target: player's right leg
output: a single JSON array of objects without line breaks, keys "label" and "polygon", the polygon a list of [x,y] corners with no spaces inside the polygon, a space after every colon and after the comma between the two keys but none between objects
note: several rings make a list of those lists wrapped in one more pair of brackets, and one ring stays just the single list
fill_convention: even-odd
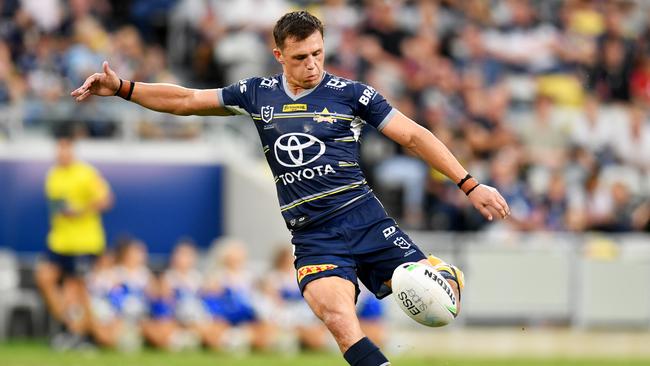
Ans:
[{"label": "player's right leg", "polygon": [[323,321],[334,337],[342,353],[344,353],[355,343],[364,337],[356,314],[355,303],[356,290],[354,284],[340,277],[322,277],[309,283],[305,288],[303,294],[305,299],[316,316]]},{"label": "player's right leg", "polygon": [[353,366],[387,366],[391,364],[377,347],[362,332],[356,313],[355,302],[357,291],[355,284],[343,278],[334,276],[329,276],[312,280],[305,287],[303,293],[305,299],[313,311],[323,322],[334,337],[346,361]]}]

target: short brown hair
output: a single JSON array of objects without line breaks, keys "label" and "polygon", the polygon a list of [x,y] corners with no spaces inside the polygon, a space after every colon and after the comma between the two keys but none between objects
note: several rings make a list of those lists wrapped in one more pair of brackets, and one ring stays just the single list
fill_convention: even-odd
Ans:
[{"label": "short brown hair", "polygon": [[316,17],[305,10],[301,11],[289,12],[282,16],[276,23],[273,30],[273,34],[276,46],[281,49],[284,47],[284,43],[287,38],[294,38],[298,41],[306,39],[317,30],[324,36],[324,27],[321,21]]}]

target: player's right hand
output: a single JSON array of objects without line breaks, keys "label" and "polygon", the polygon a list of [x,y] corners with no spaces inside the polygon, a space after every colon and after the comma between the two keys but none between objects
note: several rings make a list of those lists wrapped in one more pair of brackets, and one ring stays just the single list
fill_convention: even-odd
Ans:
[{"label": "player's right hand", "polygon": [[108,61],[103,61],[103,73],[95,73],[86,79],[82,86],[71,92],[71,96],[78,102],[82,101],[91,95],[106,96],[111,96],[115,94],[118,89],[120,84],[120,80],[116,73],[108,67]]}]

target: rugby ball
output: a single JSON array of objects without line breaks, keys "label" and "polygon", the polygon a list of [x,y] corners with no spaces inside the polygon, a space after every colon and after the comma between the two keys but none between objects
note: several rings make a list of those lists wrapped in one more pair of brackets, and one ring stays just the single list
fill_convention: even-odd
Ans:
[{"label": "rugby ball", "polygon": [[457,301],[450,285],[434,268],[423,263],[409,262],[398,266],[393,273],[391,282],[394,298],[401,309],[411,318],[421,324],[432,327],[439,327],[449,324],[457,316]]}]

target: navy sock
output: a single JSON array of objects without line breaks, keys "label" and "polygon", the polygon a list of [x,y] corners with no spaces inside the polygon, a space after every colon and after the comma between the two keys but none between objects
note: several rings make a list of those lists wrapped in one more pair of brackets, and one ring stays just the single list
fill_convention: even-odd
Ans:
[{"label": "navy sock", "polygon": [[377,346],[366,337],[364,337],[348,349],[343,355],[346,361],[352,366],[387,366],[391,364],[386,357],[381,352]]}]

